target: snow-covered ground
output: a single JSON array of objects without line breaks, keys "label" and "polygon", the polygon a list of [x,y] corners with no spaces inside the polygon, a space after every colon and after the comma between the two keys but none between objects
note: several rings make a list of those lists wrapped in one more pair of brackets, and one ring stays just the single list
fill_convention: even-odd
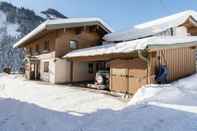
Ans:
[{"label": "snow-covered ground", "polygon": [[10,75],[0,74],[0,131],[13,131],[13,129],[16,131],[80,131],[86,128],[91,123],[98,119],[97,115],[92,115],[98,112],[112,111],[116,111],[121,109],[127,105],[123,102],[111,96],[106,95],[97,93],[90,90],[90,91],[77,87],[71,87],[63,85],[52,85],[42,82],[38,82],[26,81],[22,76],[16,75]]},{"label": "snow-covered ground", "polygon": [[52,85],[40,82],[33,82],[24,80],[21,76],[15,75],[6,75],[0,74],[0,131],[79,131],[127,131],[131,130],[138,131],[191,131],[197,131],[197,74],[182,80],[173,83],[169,85],[153,85],[140,89],[128,104],[110,96],[75,87]]}]

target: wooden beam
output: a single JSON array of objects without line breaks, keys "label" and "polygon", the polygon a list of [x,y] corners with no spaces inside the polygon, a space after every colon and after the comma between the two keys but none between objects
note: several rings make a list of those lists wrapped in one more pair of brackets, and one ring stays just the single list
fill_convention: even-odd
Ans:
[{"label": "wooden beam", "polygon": [[147,49],[148,52],[153,52],[161,50],[171,49],[178,48],[182,48],[195,47],[197,46],[197,44],[193,43],[195,42],[189,42],[191,43],[180,44],[176,44],[167,46],[163,46],[157,45],[159,46],[153,46]]}]

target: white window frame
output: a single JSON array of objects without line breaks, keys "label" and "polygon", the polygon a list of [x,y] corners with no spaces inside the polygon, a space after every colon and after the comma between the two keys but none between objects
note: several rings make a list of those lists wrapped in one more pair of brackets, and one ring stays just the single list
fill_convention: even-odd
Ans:
[{"label": "white window frame", "polygon": [[70,40],[69,43],[69,48],[72,49],[77,49],[78,45],[77,46],[78,42],[75,40]]},{"label": "white window frame", "polygon": [[[49,73],[49,64],[50,64],[49,61],[44,61],[43,65],[44,63],[44,73]],[[46,67],[46,63],[48,66],[48,67]]]}]

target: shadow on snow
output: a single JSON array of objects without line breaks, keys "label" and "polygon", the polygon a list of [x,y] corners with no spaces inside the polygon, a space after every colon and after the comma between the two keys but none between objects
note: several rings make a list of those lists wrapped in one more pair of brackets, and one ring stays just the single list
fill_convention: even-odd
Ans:
[{"label": "shadow on snow", "polygon": [[84,113],[74,112],[82,115],[79,116],[73,115],[69,112],[60,112],[40,107],[34,104],[27,103],[12,99],[0,99],[0,131],[8,131],[12,130],[19,131],[111,131],[125,131],[132,130],[139,131],[144,130],[148,131],[157,130],[163,131],[174,130],[197,130],[197,114],[194,113],[177,110],[150,105],[128,106],[128,107],[118,111],[108,109],[98,110],[92,113]]}]

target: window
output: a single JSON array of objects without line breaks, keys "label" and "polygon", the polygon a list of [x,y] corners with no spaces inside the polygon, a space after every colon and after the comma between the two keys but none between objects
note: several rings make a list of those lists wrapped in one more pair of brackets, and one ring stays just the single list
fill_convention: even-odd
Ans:
[{"label": "window", "polygon": [[77,47],[77,41],[72,40],[70,41],[69,42],[69,48],[72,49],[76,49]]},{"label": "window", "polygon": [[48,73],[49,71],[49,62],[44,62],[44,72]]},{"label": "window", "polygon": [[88,65],[88,71],[89,73],[93,73],[93,65],[94,64],[90,63]]},{"label": "window", "polygon": [[97,44],[96,42],[96,46],[98,46],[102,45],[102,42],[98,42]]},{"label": "window", "polygon": [[44,50],[49,50],[49,41],[48,40],[44,42]]}]

